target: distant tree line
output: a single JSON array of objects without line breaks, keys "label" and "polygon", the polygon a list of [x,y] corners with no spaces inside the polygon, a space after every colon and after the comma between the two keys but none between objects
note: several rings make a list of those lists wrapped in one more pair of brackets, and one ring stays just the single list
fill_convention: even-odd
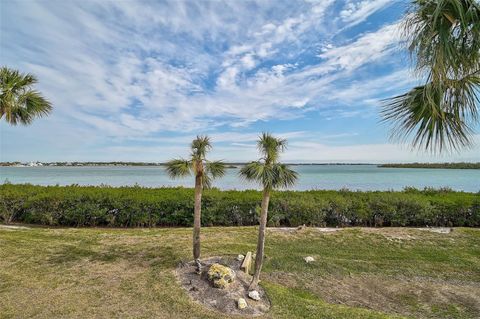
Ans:
[{"label": "distant tree line", "polygon": [[416,163],[394,164],[385,164],[379,165],[379,167],[392,168],[420,168],[443,169],[480,169],[480,162],[474,163],[462,162],[457,163]]}]

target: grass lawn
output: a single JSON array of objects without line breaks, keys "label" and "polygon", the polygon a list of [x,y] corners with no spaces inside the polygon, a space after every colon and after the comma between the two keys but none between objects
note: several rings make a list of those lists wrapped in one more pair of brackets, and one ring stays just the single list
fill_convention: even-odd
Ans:
[{"label": "grass lawn", "polygon": [[[480,229],[457,228],[447,235],[418,229],[392,228],[376,229],[352,228],[326,234],[314,229],[290,232],[269,229],[266,246],[266,258],[262,284],[271,299],[272,307],[266,318],[480,318]],[[174,270],[179,261],[191,259],[191,229],[56,229],[52,228],[8,229],[0,228],[0,318],[224,318],[220,314],[207,310],[191,301],[175,280]],[[202,257],[244,253],[255,249],[256,227],[223,228],[214,227],[202,229]],[[317,260],[307,265],[303,260],[304,256],[312,256]]]}]

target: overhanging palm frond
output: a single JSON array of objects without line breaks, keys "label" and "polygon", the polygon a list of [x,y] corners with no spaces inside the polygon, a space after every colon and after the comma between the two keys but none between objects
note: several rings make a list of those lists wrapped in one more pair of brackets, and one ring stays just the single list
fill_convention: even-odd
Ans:
[{"label": "overhanging palm frond", "polygon": [[[456,149],[470,145],[470,136],[472,132],[469,123],[477,119],[477,110],[475,105],[479,101],[477,93],[473,83],[469,81],[462,83],[458,81],[450,81],[451,86],[447,88],[430,83],[426,85],[416,87],[407,93],[387,100],[383,108],[382,113],[384,120],[393,122],[392,138],[396,139],[405,140],[413,136],[412,144],[416,147],[422,147],[433,152],[441,151],[445,148]],[[474,80],[478,83],[478,79]]]},{"label": "overhanging palm frond", "polygon": [[17,97],[17,102],[21,107],[14,108],[13,113],[13,117],[7,118],[7,122],[9,119],[11,123],[19,121],[22,124],[30,124],[35,118],[44,116],[48,115],[52,111],[52,107],[51,103],[41,96],[41,94],[37,91],[32,90],[25,93]]},{"label": "overhanging palm frond", "polygon": [[473,69],[478,69],[480,50],[480,8],[476,0],[414,0],[410,10],[403,23],[404,33],[406,37],[412,57],[416,60],[416,69],[422,72],[426,71],[434,77],[454,77],[471,73]]},{"label": "overhanging palm frond", "polygon": [[10,90],[14,92],[25,87],[25,86],[29,86],[34,84],[38,82],[37,78],[33,75],[28,73],[27,74],[23,74],[18,71],[4,66],[0,70],[0,85],[5,86],[9,86]]},{"label": "overhanging palm frond", "polygon": [[413,146],[435,152],[441,152],[446,149],[457,150],[472,145],[472,124],[478,121],[480,61],[480,7],[477,0],[413,0],[411,10],[403,22],[404,32],[415,67],[419,76],[425,79],[425,84],[414,88],[405,94],[394,97],[384,102],[382,109],[383,121],[393,122],[392,138],[404,140],[411,136]]},{"label": "overhanging palm frond", "polygon": [[213,179],[224,176],[226,171],[226,166],[224,162],[222,161],[207,161],[205,164],[205,175],[207,175],[213,178]]},{"label": "overhanging palm frond", "polygon": [[31,89],[31,85],[37,83],[36,77],[30,74],[22,74],[18,71],[4,67],[0,68],[0,118],[4,117],[8,123],[15,125],[19,123],[24,124],[30,124],[34,118],[41,117],[49,114],[52,110],[52,104],[46,99],[37,91]]},{"label": "overhanging palm frond", "polygon": [[168,175],[172,178],[176,178],[183,177],[191,175],[192,171],[192,162],[184,159],[175,159],[166,163],[166,171]]}]

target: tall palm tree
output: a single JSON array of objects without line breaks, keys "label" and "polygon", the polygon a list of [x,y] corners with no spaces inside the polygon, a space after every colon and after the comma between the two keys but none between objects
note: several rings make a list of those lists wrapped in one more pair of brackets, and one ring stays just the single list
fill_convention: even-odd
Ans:
[{"label": "tall palm tree", "polygon": [[247,180],[254,181],[263,186],[263,196],[261,206],[260,222],[255,262],[255,271],[249,290],[256,289],[258,284],[261,270],[263,263],[264,255],[265,235],[268,212],[269,201],[272,190],[278,188],[285,188],[294,184],[298,178],[298,174],[286,165],[278,162],[280,154],[285,151],[287,144],[285,139],[276,138],[268,133],[262,133],[257,143],[257,147],[262,157],[257,161],[251,162],[240,169],[240,176]]},{"label": "tall palm tree", "polygon": [[171,178],[176,178],[188,176],[193,174],[195,178],[194,217],[193,244],[193,255],[197,268],[197,273],[201,273],[200,252],[200,239],[201,217],[201,201],[203,188],[209,188],[213,180],[218,177],[222,177],[225,173],[226,165],[221,161],[207,161],[206,154],[210,151],[212,147],[208,136],[198,136],[191,142],[191,153],[189,159],[175,159],[166,163],[166,171]]},{"label": "tall palm tree", "polygon": [[37,91],[31,88],[37,81],[36,76],[29,74],[23,74],[16,70],[10,69],[7,67],[0,68],[0,120],[4,117],[9,124],[14,125],[20,123],[26,125],[31,123],[35,118],[47,115],[52,111],[52,104],[47,100]]},{"label": "tall palm tree", "polygon": [[415,66],[416,74],[426,81],[404,94],[389,99],[384,103],[382,112],[384,121],[393,122],[392,137],[401,139],[413,137],[412,143],[415,147],[437,152],[444,150],[457,150],[472,145],[472,127],[478,120],[480,77],[480,7],[477,0],[413,0],[409,11],[405,17],[403,24],[404,35]]}]

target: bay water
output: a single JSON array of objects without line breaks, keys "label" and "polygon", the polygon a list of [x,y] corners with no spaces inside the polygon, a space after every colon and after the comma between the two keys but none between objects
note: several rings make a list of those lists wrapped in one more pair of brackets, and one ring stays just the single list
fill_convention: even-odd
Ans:
[{"label": "bay water", "polygon": [[[346,188],[353,190],[400,190],[408,186],[419,188],[430,187],[447,187],[457,190],[472,192],[480,192],[480,170],[470,169],[441,169],[383,168],[376,165],[291,165],[299,174],[299,181],[291,190],[305,190],[324,189],[335,190]],[[0,167],[0,183],[8,182],[16,184],[25,183],[40,185],[69,185],[73,184],[90,185],[127,186],[138,185],[147,187],[178,186],[193,187],[193,177],[171,180],[166,173],[164,166],[42,166],[40,167]],[[243,180],[238,176],[239,168],[229,168],[225,176],[215,181],[213,186],[226,190],[260,189],[258,185]]]}]

